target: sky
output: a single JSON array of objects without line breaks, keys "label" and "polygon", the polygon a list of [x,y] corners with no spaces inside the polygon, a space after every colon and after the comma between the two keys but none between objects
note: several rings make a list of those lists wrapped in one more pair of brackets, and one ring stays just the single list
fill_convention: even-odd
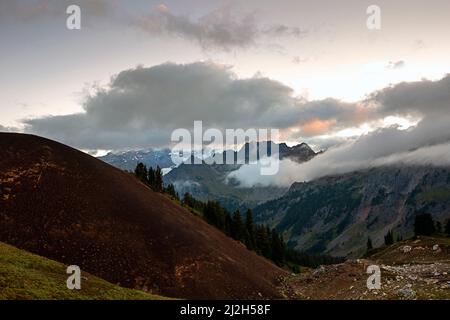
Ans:
[{"label": "sky", "polygon": [[[227,1],[209,0],[160,1],[122,0],[0,0],[0,130],[36,133],[84,150],[120,150],[129,148],[160,147],[168,144],[171,132],[177,128],[192,128],[194,120],[203,120],[205,125],[220,128],[280,128],[283,140],[292,143],[306,141],[318,149],[328,148],[389,132],[402,137],[419,132],[421,144],[414,147],[446,142],[446,122],[440,134],[432,130],[434,120],[446,119],[449,103],[450,42],[448,38],[450,2],[445,0],[424,1],[420,0],[375,1],[353,0],[338,1],[268,0]],[[68,30],[66,8],[73,4],[79,5],[81,12],[81,30]],[[367,9],[371,4],[380,7],[380,30],[367,28]],[[390,156],[381,152],[378,156]]]}]

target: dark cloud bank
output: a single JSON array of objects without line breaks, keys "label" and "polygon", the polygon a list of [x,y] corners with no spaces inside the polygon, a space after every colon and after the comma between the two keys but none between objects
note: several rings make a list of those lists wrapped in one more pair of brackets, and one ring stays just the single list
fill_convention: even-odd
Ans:
[{"label": "dark cloud bank", "polygon": [[367,111],[358,106],[332,99],[309,102],[294,96],[292,89],[274,80],[259,77],[244,79],[240,79],[226,66],[210,63],[176,64],[169,63],[147,68],[138,68],[124,71],[113,77],[108,87],[99,90],[96,94],[87,97],[84,105],[85,113],[25,120],[28,132],[35,132],[67,143],[80,148],[91,149],[113,149],[154,145],[167,145],[172,131],[177,128],[192,128],[194,120],[202,120],[204,125],[221,129],[228,128],[278,128],[282,129],[305,124],[316,119],[333,120],[335,128],[359,123],[367,118]]}]

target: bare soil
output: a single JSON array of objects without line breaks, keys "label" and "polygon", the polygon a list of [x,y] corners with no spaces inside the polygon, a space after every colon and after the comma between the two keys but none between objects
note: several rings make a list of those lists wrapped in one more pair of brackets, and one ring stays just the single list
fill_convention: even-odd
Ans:
[{"label": "bare soil", "polygon": [[[440,237],[419,237],[418,239],[402,241],[393,245],[376,250],[364,259],[350,260],[337,265],[321,266],[315,269],[309,269],[298,275],[292,275],[283,279],[283,289],[286,295],[298,299],[334,299],[338,300],[347,299],[399,299],[404,300],[427,299],[450,299],[450,238]],[[380,267],[381,275],[381,288],[369,290],[367,286],[367,280],[370,275],[366,273],[369,265],[376,265]]]},{"label": "bare soil", "polygon": [[266,299],[284,297],[278,290],[279,281],[285,277],[287,273],[265,259],[250,251],[163,195],[154,192],[134,177],[84,153],[56,142],[32,135],[5,133],[0,133],[0,240],[17,247],[66,264],[75,264],[85,271],[119,285],[169,297],[207,299]]}]

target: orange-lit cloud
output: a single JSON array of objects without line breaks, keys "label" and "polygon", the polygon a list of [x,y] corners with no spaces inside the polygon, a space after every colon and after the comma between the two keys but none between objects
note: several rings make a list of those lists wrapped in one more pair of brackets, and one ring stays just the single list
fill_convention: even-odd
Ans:
[{"label": "orange-lit cloud", "polygon": [[336,119],[323,120],[316,118],[306,123],[301,126],[301,132],[306,135],[318,135],[323,134],[330,131],[330,129],[337,123]]}]

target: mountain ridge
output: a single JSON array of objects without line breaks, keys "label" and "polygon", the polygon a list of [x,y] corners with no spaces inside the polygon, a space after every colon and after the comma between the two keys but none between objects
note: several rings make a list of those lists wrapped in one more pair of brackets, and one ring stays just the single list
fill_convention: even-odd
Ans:
[{"label": "mountain ridge", "polygon": [[[266,187],[260,186],[249,188],[241,187],[236,179],[228,179],[228,175],[232,172],[240,168],[241,164],[207,164],[203,162],[200,164],[182,164],[164,176],[165,183],[174,185],[180,196],[187,192],[191,194],[196,198],[203,201],[212,200],[218,201],[229,210],[252,208],[268,200],[274,199],[284,194],[288,189],[287,187],[271,186]],[[299,163],[308,161],[318,154],[311,149],[306,143],[302,143],[293,147],[288,147],[284,142],[279,145],[279,155],[280,159],[284,159],[289,158]],[[255,152],[259,160],[259,143],[251,142],[246,142],[238,152],[227,150],[233,154],[229,157],[236,160],[238,157],[248,164],[250,152]],[[268,155],[271,155],[274,143],[271,141],[266,141],[267,145]]]},{"label": "mountain ridge", "polygon": [[144,150],[126,151],[118,153],[116,152],[110,152],[103,156],[97,158],[103,161],[120,169],[124,170],[133,171],[138,163],[140,162],[144,163],[147,167],[152,167],[156,168],[158,165],[162,168],[170,168],[174,166],[170,156],[170,149],[155,150],[151,149],[149,150]]},{"label": "mountain ridge", "polygon": [[300,250],[306,250],[312,253],[326,253],[337,256],[358,257],[366,251],[367,237],[371,238],[375,246],[381,246],[384,242],[384,236],[392,229],[395,235],[407,238],[413,235],[414,216],[418,213],[429,213],[443,225],[450,216],[450,168],[419,166],[410,167],[400,166],[386,166],[340,175],[325,177],[308,182],[300,182],[292,184],[288,192],[279,198],[264,203],[254,208],[255,222],[267,224],[283,233],[289,245]]}]

